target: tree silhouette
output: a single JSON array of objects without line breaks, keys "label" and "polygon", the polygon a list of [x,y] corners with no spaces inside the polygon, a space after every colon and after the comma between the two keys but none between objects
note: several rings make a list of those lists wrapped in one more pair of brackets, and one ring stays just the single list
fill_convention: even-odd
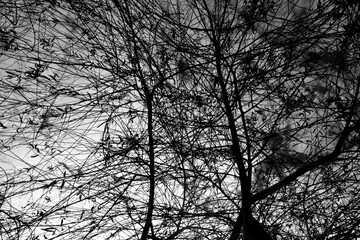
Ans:
[{"label": "tree silhouette", "polygon": [[314,0],[310,1],[221,0],[133,1],[129,0],[63,1],[22,0],[13,2],[1,1],[0,56],[1,91],[0,120],[1,133],[0,234],[4,239],[240,239],[355,239],[360,236],[359,183],[359,136],[360,128],[358,59],[359,2],[351,1]]}]

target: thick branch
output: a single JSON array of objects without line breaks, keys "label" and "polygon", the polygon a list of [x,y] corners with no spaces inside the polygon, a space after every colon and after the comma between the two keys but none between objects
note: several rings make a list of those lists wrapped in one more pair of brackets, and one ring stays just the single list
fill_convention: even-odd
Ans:
[{"label": "thick branch", "polygon": [[333,163],[331,162],[335,161],[340,154],[346,140],[352,131],[360,128],[360,120],[353,125],[353,126],[349,127],[345,127],[345,128],[339,139],[333,152],[327,155],[321,157],[317,160],[306,164],[297,169],[295,172],[286,177],[282,180],[268,188],[255,195],[251,199],[251,203],[264,199],[268,196],[272,194],[290,183],[299,177],[306,173],[323,165]]}]

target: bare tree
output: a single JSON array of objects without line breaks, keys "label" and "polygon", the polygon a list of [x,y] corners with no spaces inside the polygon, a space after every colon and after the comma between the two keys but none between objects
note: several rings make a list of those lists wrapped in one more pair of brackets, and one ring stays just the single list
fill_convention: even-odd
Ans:
[{"label": "bare tree", "polygon": [[10,239],[197,239],[352,239],[359,236],[358,181],[359,170],[358,151],[359,133],[358,20],[359,4],[355,1],[262,1],[219,0],[213,1],[159,1],[102,0],[90,1],[48,1],[25,0],[13,2],[2,1],[1,17],[0,94],[1,157],[0,212],[1,216],[0,235]]}]

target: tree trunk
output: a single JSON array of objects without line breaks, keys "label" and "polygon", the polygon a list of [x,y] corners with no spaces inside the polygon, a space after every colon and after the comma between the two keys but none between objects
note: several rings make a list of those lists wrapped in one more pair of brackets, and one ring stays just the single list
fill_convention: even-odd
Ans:
[{"label": "tree trunk", "polygon": [[251,216],[250,218],[244,221],[243,228],[243,240],[273,240],[273,238],[267,233],[263,227],[255,218]]}]

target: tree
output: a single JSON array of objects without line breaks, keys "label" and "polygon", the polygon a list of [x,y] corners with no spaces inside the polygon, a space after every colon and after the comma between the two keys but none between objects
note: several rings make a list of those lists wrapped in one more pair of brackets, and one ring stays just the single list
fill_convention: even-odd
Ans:
[{"label": "tree", "polygon": [[[355,1],[244,1],[232,0],[124,1],[120,0],[74,1],[48,1],[25,0],[13,2],[2,1],[1,56],[1,148],[3,153],[0,196],[4,199],[1,208],[1,235],[8,239],[162,239],[353,239],[359,236],[358,181],[359,166],[358,149],[360,123],[358,106],[359,92],[358,72],[359,4]],[[10,172],[9,162],[16,166]]]}]

